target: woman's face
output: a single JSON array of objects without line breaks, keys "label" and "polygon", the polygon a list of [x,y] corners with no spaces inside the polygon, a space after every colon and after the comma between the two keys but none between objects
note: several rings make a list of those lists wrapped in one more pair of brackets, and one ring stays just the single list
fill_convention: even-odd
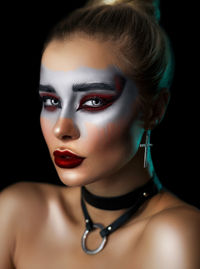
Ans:
[{"label": "woman's face", "polygon": [[[128,164],[134,157],[138,149],[144,130],[141,126],[140,115],[138,107],[138,90],[134,82],[129,78],[125,76],[115,62],[114,54],[112,54],[112,47],[107,44],[85,38],[75,37],[67,41],[52,41],[45,50],[42,57],[40,79],[40,95],[43,101],[43,106],[40,119],[42,131],[50,153],[50,155],[60,178],[63,183],[70,186],[76,186],[85,185],[107,177],[115,173],[121,168]],[[61,167],[56,164],[54,154],[55,150],[67,150],[85,158],[81,164],[72,168]]]}]

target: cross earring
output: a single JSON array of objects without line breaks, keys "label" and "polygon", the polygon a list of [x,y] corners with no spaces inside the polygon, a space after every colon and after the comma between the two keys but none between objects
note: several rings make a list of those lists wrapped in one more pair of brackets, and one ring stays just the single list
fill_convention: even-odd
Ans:
[{"label": "cross earring", "polygon": [[140,144],[140,147],[145,147],[144,158],[144,168],[148,167],[147,166],[147,156],[149,151],[149,147],[153,146],[153,144],[150,144],[150,130],[147,130],[146,133],[146,139],[145,144]]}]

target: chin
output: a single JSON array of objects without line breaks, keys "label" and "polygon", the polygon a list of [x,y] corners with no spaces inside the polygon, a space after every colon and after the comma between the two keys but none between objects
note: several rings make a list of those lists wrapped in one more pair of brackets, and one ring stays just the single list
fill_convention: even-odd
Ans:
[{"label": "chin", "polygon": [[66,169],[60,168],[56,168],[58,176],[63,184],[70,187],[76,187],[86,185],[95,181],[94,176],[91,179],[91,173],[85,171],[85,173],[82,169],[78,171],[78,168]]},{"label": "chin", "polygon": [[78,168],[66,169],[58,168],[56,166],[57,173],[62,183],[67,186],[72,187],[77,187],[84,186],[86,185],[97,181],[100,180],[105,177],[108,176],[108,171],[104,171],[96,169],[88,169],[84,167],[85,168],[80,169],[80,167]]}]

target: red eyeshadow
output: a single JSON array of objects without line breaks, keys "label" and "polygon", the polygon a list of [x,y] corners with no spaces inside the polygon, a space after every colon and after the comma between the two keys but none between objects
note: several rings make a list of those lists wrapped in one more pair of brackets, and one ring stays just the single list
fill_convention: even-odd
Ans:
[{"label": "red eyeshadow", "polygon": [[125,85],[126,79],[119,75],[115,75],[114,79],[115,81],[115,85],[117,92],[117,94],[121,95],[120,94],[122,93],[122,89],[123,90]]},{"label": "red eyeshadow", "polygon": [[[112,94],[90,94],[85,96],[81,99],[79,108],[76,110],[83,109],[91,111],[97,111],[102,110],[113,104],[112,103],[117,99],[117,96]],[[87,101],[93,99],[95,99],[95,97],[101,99],[103,102],[105,104],[98,107],[93,107],[85,105],[86,106],[82,105]]]}]

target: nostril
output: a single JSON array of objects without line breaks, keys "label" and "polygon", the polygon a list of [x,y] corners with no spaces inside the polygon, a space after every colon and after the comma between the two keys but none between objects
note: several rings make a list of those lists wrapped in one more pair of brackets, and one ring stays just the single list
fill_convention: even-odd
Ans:
[{"label": "nostril", "polygon": [[73,137],[67,135],[63,135],[62,138],[62,139],[66,139],[71,138]]}]

